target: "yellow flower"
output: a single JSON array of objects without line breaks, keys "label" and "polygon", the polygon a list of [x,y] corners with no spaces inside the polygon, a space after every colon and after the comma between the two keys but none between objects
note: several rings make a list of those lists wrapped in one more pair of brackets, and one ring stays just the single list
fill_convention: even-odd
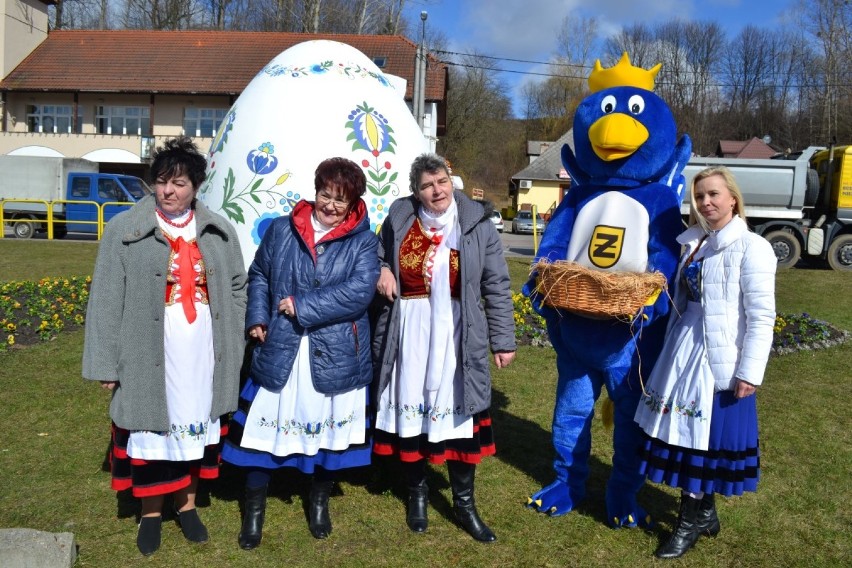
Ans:
[{"label": "yellow flower", "polygon": [[15,344],[15,338],[13,334],[9,334],[7,338],[7,344],[10,345],[10,346]]}]

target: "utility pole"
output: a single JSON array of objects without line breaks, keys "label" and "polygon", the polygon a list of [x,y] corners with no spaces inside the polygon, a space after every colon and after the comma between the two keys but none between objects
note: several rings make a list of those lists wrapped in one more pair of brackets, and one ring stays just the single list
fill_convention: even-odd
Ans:
[{"label": "utility pole", "polygon": [[420,18],[422,22],[420,42],[418,46],[415,64],[415,80],[413,96],[413,103],[414,115],[421,132],[424,127],[425,103],[426,77],[425,29],[425,25],[428,15],[426,11],[421,11]]}]

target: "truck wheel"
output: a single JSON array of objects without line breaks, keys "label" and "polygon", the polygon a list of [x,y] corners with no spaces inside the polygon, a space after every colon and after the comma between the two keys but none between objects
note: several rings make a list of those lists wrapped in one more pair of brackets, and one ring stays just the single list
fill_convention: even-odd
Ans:
[{"label": "truck wheel", "polygon": [[829,247],[828,252],[827,260],[832,269],[840,271],[852,271],[852,234],[846,234],[836,237]]},{"label": "truck wheel", "polygon": [[819,197],[820,187],[819,176],[817,171],[811,168],[809,168],[807,172],[806,183],[806,189],[804,199],[804,206],[815,206]]},{"label": "truck wheel", "polygon": [[778,262],[777,267],[780,269],[786,269],[794,267],[800,259],[801,255],[801,246],[797,238],[791,232],[784,230],[777,230],[764,235],[765,239],[770,242]]},{"label": "truck wheel", "polygon": [[36,226],[34,222],[27,221],[14,222],[13,232],[15,237],[19,239],[28,239],[32,237],[36,230]]}]

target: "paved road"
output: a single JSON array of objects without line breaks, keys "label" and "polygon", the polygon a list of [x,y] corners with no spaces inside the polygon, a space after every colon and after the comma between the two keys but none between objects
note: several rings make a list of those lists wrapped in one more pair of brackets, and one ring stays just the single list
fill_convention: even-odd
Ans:
[{"label": "paved road", "polygon": [[[507,256],[534,256],[534,240],[532,235],[512,234],[505,230],[501,235],[504,253]],[[540,242],[541,237],[540,233],[537,237]]]}]

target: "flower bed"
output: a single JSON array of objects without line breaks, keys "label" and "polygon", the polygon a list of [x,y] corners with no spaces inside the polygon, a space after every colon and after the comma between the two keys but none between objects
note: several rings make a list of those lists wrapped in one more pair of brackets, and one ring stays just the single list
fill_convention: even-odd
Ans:
[{"label": "flower bed", "polygon": [[37,282],[25,281],[0,283],[0,339],[0,351],[11,349],[53,339],[62,331],[77,329],[84,324],[91,277],[73,278],[45,278]]},{"label": "flower bed", "polygon": [[[778,313],[776,317],[773,340],[772,355],[781,355],[801,350],[826,348],[843,343],[851,337],[849,332],[837,328],[826,322],[814,318],[807,313],[797,314]],[[529,299],[521,294],[513,294],[514,316],[516,327],[516,339],[519,345],[551,346],[543,318],[535,312]]]},{"label": "flower bed", "polygon": [[[91,277],[46,278],[36,282],[23,281],[0,283],[0,352],[53,339],[62,331],[77,329],[84,325],[87,300]],[[843,343],[850,338],[849,332],[837,328],[826,322],[814,318],[807,314],[782,314],[776,317],[772,354],[780,355],[804,349],[820,349]],[[550,347],[550,342],[543,318],[534,311],[528,298],[517,292],[513,297],[516,337],[519,345]]]}]

